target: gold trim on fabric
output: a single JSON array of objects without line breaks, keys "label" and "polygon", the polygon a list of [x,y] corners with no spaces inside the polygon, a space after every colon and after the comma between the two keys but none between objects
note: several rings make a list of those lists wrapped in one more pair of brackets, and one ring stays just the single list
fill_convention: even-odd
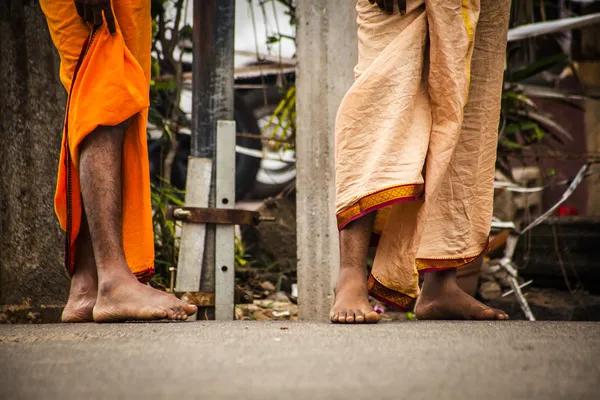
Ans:
[{"label": "gold trim on fabric", "polygon": [[490,249],[490,243],[488,239],[482,251],[474,255],[470,256],[462,257],[442,258],[438,258],[416,259],[415,262],[418,271],[421,271],[429,269],[442,269],[457,268],[474,261],[478,258],[487,253]]},{"label": "gold trim on fabric", "polygon": [[449,260],[441,259],[420,259],[414,260],[418,271],[430,269],[442,269],[457,268],[461,266],[469,263],[477,259],[480,256],[475,256],[473,257],[464,258],[458,259],[447,259]]},{"label": "gold trim on fabric", "polygon": [[[405,310],[410,310],[414,304],[415,299],[408,295],[394,289],[387,287],[371,274],[368,280],[368,289],[370,294],[377,299],[381,301]],[[482,251],[475,256],[447,259],[419,259],[415,260],[417,269],[420,273],[426,270],[457,268],[474,261],[478,258],[487,253],[489,249],[489,240]],[[418,286],[418,281],[413,284]]]},{"label": "gold trim on fabric", "polygon": [[462,17],[464,22],[468,37],[469,42],[467,51],[466,60],[467,84],[468,82],[467,91],[466,95],[468,99],[469,88],[471,79],[471,62],[472,54],[474,43],[474,31],[472,22],[469,16],[469,0],[462,0],[461,5]]},{"label": "gold trim on fabric", "polygon": [[414,304],[415,299],[409,296],[389,288],[380,283],[377,279],[370,275],[368,279],[368,288],[370,295],[381,301],[382,301],[405,310],[410,310]]},{"label": "gold trim on fabric", "polygon": [[337,214],[337,221],[338,227],[342,227],[350,221],[360,215],[389,203],[403,199],[410,199],[419,197],[423,194],[424,184],[406,184],[381,190],[371,194],[365,195],[352,205]]}]

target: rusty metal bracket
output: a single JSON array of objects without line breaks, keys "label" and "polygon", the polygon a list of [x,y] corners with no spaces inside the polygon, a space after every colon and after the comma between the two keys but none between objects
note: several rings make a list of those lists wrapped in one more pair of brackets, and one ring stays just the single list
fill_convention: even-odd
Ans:
[{"label": "rusty metal bracket", "polygon": [[[215,292],[174,292],[175,296],[180,299],[190,304],[195,305],[199,307],[211,307],[215,306]],[[248,292],[236,286],[234,294],[234,300],[235,304],[251,304],[253,301],[251,293]]]},{"label": "rusty metal bracket", "polygon": [[237,225],[257,225],[263,221],[274,221],[276,218],[263,216],[258,212],[244,210],[234,209],[204,208],[196,207],[190,207],[168,206],[166,216],[170,220],[177,220],[190,223],[205,223],[214,224]]}]

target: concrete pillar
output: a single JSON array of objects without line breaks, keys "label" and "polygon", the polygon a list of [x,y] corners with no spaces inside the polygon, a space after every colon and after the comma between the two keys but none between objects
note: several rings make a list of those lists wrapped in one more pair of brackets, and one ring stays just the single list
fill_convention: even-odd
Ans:
[{"label": "concrete pillar", "polygon": [[53,47],[47,25],[37,0],[11,1],[0,0],[0,86],[2,90],[0,103],[0,306],[29,304],[33,307],[64,304],[68,293],[69,282],[64,267],[64,235],[59,226],[53,210],[53,201],[60,148],[66,92],[59,81],[58,55]]},{"label": "concrete pillar", "polygon": [[348,0],[325,1],[319,0],[297,0],[297,55],[298,59],[297,76],[297,235],[299,306],[300,318],[306,320],[323,320],[327,318],[333,299],[333,291],[339,264],[339,248],[334,205],[335,194],[334,151],[334,125],[336,113],[342,98],[353,82],[353,68],[357,60],[357,50],[355,2]]}]

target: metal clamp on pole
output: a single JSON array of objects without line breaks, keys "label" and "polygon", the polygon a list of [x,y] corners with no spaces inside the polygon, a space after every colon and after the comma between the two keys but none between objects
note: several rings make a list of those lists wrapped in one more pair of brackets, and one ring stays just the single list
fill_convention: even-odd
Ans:
[{"label": "metal clamp on pole", "polygon": [[214,208],[190,207],[168,206],[166,216],[170,220],[176,220],[191,223],[203,223],[229,225],[257,225],[263,221],[273,221],[276,219],[272,217],[263,216],[258,212],[234,209]]}]

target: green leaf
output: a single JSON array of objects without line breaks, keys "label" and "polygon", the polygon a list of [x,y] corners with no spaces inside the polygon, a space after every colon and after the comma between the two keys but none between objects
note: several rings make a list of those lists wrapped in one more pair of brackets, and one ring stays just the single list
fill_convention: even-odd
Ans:
[{"label": "green leaf", "polygon": [[268,36],[267,39],[267,44],[273,44],[279,42],[280,39],[279,36]]},{"label": "green leaf", "polygon": [[536,62],[522,69],[517,70],[512,72],[507,71],[505,77],[508,81],[513,82],[518,82],[532,77],[536,75],[541,72],[548,70],[560,63],[565,62],[568,58],[567,54],[560,53],[543,59]]},{"label": "green leaf", "polygon": [[508,91],[503,93],[502,97],[505,99],[512,100],[516,102],[520,102],[525,104],[533,108],[536,108],[536,106],[531,99],[530,99],[525,95],[522,93],[515,92],[511,91]]},{"label": "green leaf", "polygon": [[[522,115],[523,115],[531,119],[548,130],[557,133],[571,141],[573,141],[573,137],[568,131],[555,121],[549,117],[545,115],[535,112],[523,112]],[[520,112],[517,113],[522,114]]]},{"label": "green leaf", "polygon": [[514,141],[512,141],[508,139],[504,139],[500,141],[501,145],[511,149],[522,149],[526,147],[526,146],[520,144]]}]

